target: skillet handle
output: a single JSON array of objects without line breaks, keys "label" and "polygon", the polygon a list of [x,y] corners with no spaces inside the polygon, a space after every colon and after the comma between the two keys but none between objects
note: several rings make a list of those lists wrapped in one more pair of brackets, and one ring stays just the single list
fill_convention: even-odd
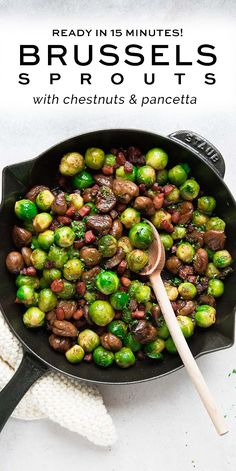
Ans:
[{"label": "skillet handle", "polygon": [[189,131],[185,130],[182,130],[171,133],[168,137],[176,141],[180,141],[185,147],[193,151],[199,155],[197,156],[204,161],[217,172],[220,177],[223,178],[225,173],[225,163],[222,155],[214,145],[213,145],[206,139],[194,132]]},{"label": "skillet handle", "polygon": [[23,356],[22,360],[19,366],[14,375],[8,383],[2,390],[0,393],[0,431],[2,430],[5,424],[17,405],[30,387],[35,381],[48,371],[48,368],[41,362],[36,358],[25,352]]}]

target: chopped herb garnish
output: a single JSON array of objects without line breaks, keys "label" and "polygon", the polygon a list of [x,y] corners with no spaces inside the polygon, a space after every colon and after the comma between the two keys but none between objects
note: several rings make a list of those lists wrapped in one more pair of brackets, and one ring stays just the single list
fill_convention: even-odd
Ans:
[{"label": "chopped herb garnish", "polygon": [[129,308],[125,308],[123,309],[122,320],[127,323],[132,323],[133,319],[132,317],[131,310],[127,309]]},{"label": "chopped herb garnish", "polygon": [[93,291],[95,288],[94,283],[91,281],[87,281],[86,284],[86,290],[89,291]]},{"label": "chopped herb garnish", "polygon": [[174,278],[170,280],[172,285],[178,287],[182,282],[178,277],[174,277]]},{"label": "chopped herb garnish", "polygon": [[72,221],[71,226],[73,230],[75,233],[77,239],[83,239],[85,234],[85,230],[86,230],[84,219],[83,221]]}]

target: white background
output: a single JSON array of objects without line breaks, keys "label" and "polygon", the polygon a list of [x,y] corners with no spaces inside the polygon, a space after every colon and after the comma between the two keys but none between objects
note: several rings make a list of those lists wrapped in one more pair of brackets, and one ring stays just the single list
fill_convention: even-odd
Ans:
[{"label": "white background", "polygon": [[[115,2],[51,1],[15,1],[0,2],[1,42],[1,52],[3,63],[1,78],[0,152],[1,166],[33,157],[58,141],[86,131],[111,127],[130,127],[144,129],[166,135],[178,129],[187,129],[198,132],[214,143],[223,154],[226,162],[226,173],[225,180],[232,191],[236,194],[235,185],[235,90],[233,86],[235,53],[233,30],[236,10],[233,2],[222,1],[206,2],[166,1],[164,7],[160,1],[140,1],[138,8],[135,2]],[[228,350],[203,357],[197,361],[229,423],[230,433],[222,438],[217,436],[204,411],[192,386],[183,370],[156,381],[138,385],[118,387],[100,387],[105,402],[112,416],[118,432],[118,442],[110,449],[99,449],[81,438],[45,420],[34,422],[24,422],[11,419],[5,427],[0,437],[0,471],[29,471],[77,469],[116,471],[161,469],[165,471],[234,471],[236,467],[235,439],[236,435],[236,374],[227,375],[236,367],[236,346]],[[29,99],[33,93],[47,93],[48,87],[44,84],[46,67],[41,68],[33,88],[23,91],[17,84],[18,67],[17,63],[18,43],[30,38],[48,44],[50,28],[62,25],[75,28],[92,23],[98,27],[119,27],[125,20],[136,27],[142,24],[148,27],[183,27],[185,32],[185,46],[191,50],[191,45],[207,41],[217,44],[218,57],[217,72],[218,82],[214,90],[203,87],[196,69],[196,74],[181,91],[199,96],[198,106],[152,106],[144,108],[120,107],[34,107]],[[147,92],[151,95],[180,94],[179,90],[169,78],[167,82]],[[78,94],[93,93],[71,85],[68,76],[66,82],[58,88],[58,93],[65,89]],[[112,88],[104,88],[104,84],[100,82],[95,87],[102,94],[125,92]],[[139,87],[140,92],[146,93],[141,84],[137,85],[135,79],[132,84]]]}]

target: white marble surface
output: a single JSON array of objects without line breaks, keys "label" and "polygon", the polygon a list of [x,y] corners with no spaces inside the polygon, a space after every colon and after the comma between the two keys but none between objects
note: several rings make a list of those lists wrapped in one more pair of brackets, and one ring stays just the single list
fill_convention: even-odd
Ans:
[{"label": "white marble surface", "polygon": [[[229,423],[230,433],[222,438],[217,436],[184,370],[178,372],[159,380],[138,385],[119,387],[99,387],[117,428],[119,441],[110,449],[99,449],[81,438],[46,420],[27,422],[10,419],[0,436],[0,471],[15,471],[21,469],[28,471],[79,469],[87,469],[91,471],[135,471],[159,469],[166,471],[235,471],[236,465],[236,374],[227,375],[236,367],[236,346],[230,349],[203,357],[197,361]],[[1,168],[8,164],[33,157],[56,142],[81,132],[100,128],[124,126],[150,130],[165,135],[178,129],[188,129],[196,131],[209,139],[221,150],[226,161],[226,181],[235,195],[235,174],[236,170],[235,149],[235,95],[222,110],[210,109],[205,102],[200,102],[196,109],[186,107],[153,109],[148,108],[144,110],[131,109],[125,114],[121,108],[96,108],[91,114],[90,109],[83,108],[83,113],[71,107],[55,113],[44,110],[37,113],[35,109],[7,110],[0,117],[1,138],[0,143]],[[177,3],[168,1],[161,11],[163,18],[179,19],[180,14],[176,7]],[[2,1],[0,6],[7,18],[16,13],[21,2]],[[216,1],[217,11],[235,15],[234,2]],[[117,7],[119,3],[126,9],[125,2],[103,2],[103,8],[112,16],[121,14]],[[42,6],[41,15],[48,11],[51,15],[57,2],[42,2],[37,2],[37,10]],[[91,6],[86,6],[88,2],[66,2],[73,10],[79,3],[85,17],[86,11],[91,14]],[[162,2],[141,1],[142,12],[152,5],[156,14]],[[207,2],[196,2],[191,2],[194,11],[208,9]],[[26,13],[32,13],[33,2],[28,1],[24,3]],[[95,9],[94,17],[99,17],[102,10]],[[186,14],[186,5],[190,8],[189,2],[181,2]],[[93,2],[97,9],[100,2]],[[62,10],[62,2],[58,2]]]}]

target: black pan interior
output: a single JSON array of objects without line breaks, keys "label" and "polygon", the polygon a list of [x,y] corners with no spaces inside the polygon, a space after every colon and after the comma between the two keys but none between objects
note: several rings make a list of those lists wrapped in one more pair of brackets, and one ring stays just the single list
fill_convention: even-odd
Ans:
[{"label": "black pan interior", "polygon": [[[133,130],[106,130],[89,133],[72,138],[57,145],[43,153],[38,159],[14,165],[5,169],[3,176],[3,201],[1,210],[0,231],[1,250],[0,271],[1,280],[0,287],[0,301],[4,315],[18,337],[27,348],[52,367],[75,377],[90,381],[109,383],[122,383],[143,381],[169,373],[182,365],[179,357],[166,354],[163,362],[144,362],[138,361],[134,367],[123,371],[115,366],[108,369],[101,369],[92,364],[70,365],[62,355],[58,354],[51,349],[47,340],[47,334],[42,331],[36,332],[25,328],[22,322],[22,307],[14,304],[15,294],[14,280],[5,269],[5,257],[8,251],[12,250],[11,229],[15,221],[13,208],[16,198],[23,196],[27,189],[36,184],[54,185],[59,161],[65,152],[78,151],[83,153],[87,147],[101,147],[108,153],[112,147],[126,147],[133,145],[141,148],[144,153],[150,148],[157,146],[161,147],[167,151],[170,165],[182,162],[188,162],[191,167],[193,174],[207,193],[215,196],[217,201],[217,214],[227,222],[227,246],[236,260],[236,209],[234,200],[224,183],[218,175],[192,151],[187,149],[180,144],[167,138],[146,132]],[[212,328],[196,332],[189,343],[194,356],[231,346],[234,339],[234,308],[236,300],[236,274],[235,272],[227,279],[225,293],[218,303],[218,313],[217,322]]]}]

